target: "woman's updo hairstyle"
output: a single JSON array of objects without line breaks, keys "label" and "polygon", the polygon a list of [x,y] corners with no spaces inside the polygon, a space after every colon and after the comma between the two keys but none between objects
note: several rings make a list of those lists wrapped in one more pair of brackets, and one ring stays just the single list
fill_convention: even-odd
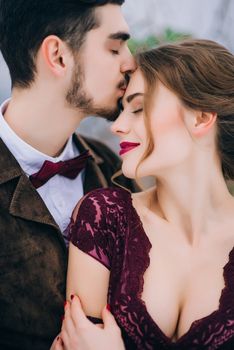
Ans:
[{"label": "woman's updo hairstyle", "polygon": [[[136,58],[139,68],[142,73],[146,83],[146,95],[145,108],[147,117],[151,104],[151,98],[156,87],[158,81],[162,82],[167,88],[174,92],[186,107],[195,110],[217,113],[217,148],[219,152],[222,165],[223,174],[225,179],[234,180],[234,55],[222,46],[212,41],[206,40],[187,40],[180,43],[163,45],[155,49],[137,54]],[[144,155],[144,159],[153,151],[153,143],[150,128],[149,118],[145,118],[145,122],[149,135],[148,147]]]}]

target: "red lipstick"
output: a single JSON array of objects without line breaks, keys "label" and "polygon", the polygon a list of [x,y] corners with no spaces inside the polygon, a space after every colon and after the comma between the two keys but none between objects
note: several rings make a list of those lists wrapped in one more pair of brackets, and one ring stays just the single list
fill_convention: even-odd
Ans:
[{"label": "red lipstick", "polygon": [[119,155],[122,155],[127,152],[135,148],[141,144],[139,143],[128,142],[124,141],[126,142],[121,142],[120,145],[121,149],[119,153]]}]

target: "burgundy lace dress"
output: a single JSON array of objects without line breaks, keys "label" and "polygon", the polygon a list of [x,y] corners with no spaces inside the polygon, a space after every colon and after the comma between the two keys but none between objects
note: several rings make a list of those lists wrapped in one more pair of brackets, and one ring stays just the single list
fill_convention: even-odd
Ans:
[{"label": "burgundy lace dress", "polygon": [[149,254],[151,244],[144,230],[138,214],[132,205],[131,196],[126,190],[110,188],[108,189],[100,189],[90,192],[81,203],[76,221],[71,221],[69,228],[69,236],[73,244],[105,266],[110,272],[108,299],[113,314],[122,331],[126,349],[175,349],[179,350],[224,349],[234,349],[234,249],[230,252],[229,261],[224,268],[225,287],[221,293],[219,309],[207,316],[192,323],[190,329],[181,337],[176,342],[172,342],[160,329],[148,313],[145,304],[141,299],[141,294],[143,290],[143,275],[150,263]]}]

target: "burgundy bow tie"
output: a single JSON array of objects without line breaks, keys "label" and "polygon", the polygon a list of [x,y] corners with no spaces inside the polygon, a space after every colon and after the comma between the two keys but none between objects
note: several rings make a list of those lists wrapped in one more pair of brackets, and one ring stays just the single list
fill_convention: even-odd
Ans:
[{"label": "burgundy bow tie", "polygon": [[60,161],[56,163],[54,163],[50,161],[45,161],[39,171],[29,176],[30,181],[31,181],[35,188],[38,188],[45,184],[47,181],[55,175],[58,174],[66,177],[72,179],[76,178],[78,175],[85,167],[87,160],[92,157],[89,152],[90,151],[85,151],[85,152],[78,156],[72,159],[64,161]]}]

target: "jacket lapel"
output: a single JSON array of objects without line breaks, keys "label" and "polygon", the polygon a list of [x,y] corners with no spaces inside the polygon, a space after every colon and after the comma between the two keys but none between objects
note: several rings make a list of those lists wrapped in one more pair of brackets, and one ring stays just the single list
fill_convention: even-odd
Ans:
[{"label": "jacket lapel", "polygon": [[[0,173],[0,185],[9,181],[13,181],[16,182],[15,189],[11,199],[9,210],[11,215],[25,219],[53,226],[60,231],[58,226],[38,193],[31,183],[30,181],[21,168],[17,161],[0,138],[0,169],[4,169]],[[84,184],[84,193],[86,193],[93,189],[101,187],[108,187],[108,184],[99,166],[104,160],[96,154],[87,144],[81,136],[74,134],[73,139],[80,152],[87,150],[89,150],[93,158],[88,160],[85,171]]]},{"label": "jacket lapel", "polygon": [[46,206],[40,196],[26,176],[23,173],[20,177],[13,196],[10,206],[10,212],[12,215],[36,222],[51,225],[60,231],[60,230]]},{"label": "jacket lapel", "polygon": [[29,220],[54,226],[55,228],[59,230],[59,228],[40,196],[31,183],[25,174],[16,160],[0,138],[0,168],[4,170],[0,174],[0,185],[9,182],[14,182],[14,191],[12,195],[9,210],[10,214],[14,216]]},{"label": "jacket lapel", "polygon": [[104,160],[98,155],[95,152],[85,141],[80,135],[74,134],[73,139],[80,152],[85,152],[83,151],[89,150],[89,151],[93,158],[88,160],[85,171],[84,184],[84,192],[85,194],[94,189],[99,188],[104,188],[108,187],[108,184],[103,173],[100,168],[99,165],[103,163]]}]

